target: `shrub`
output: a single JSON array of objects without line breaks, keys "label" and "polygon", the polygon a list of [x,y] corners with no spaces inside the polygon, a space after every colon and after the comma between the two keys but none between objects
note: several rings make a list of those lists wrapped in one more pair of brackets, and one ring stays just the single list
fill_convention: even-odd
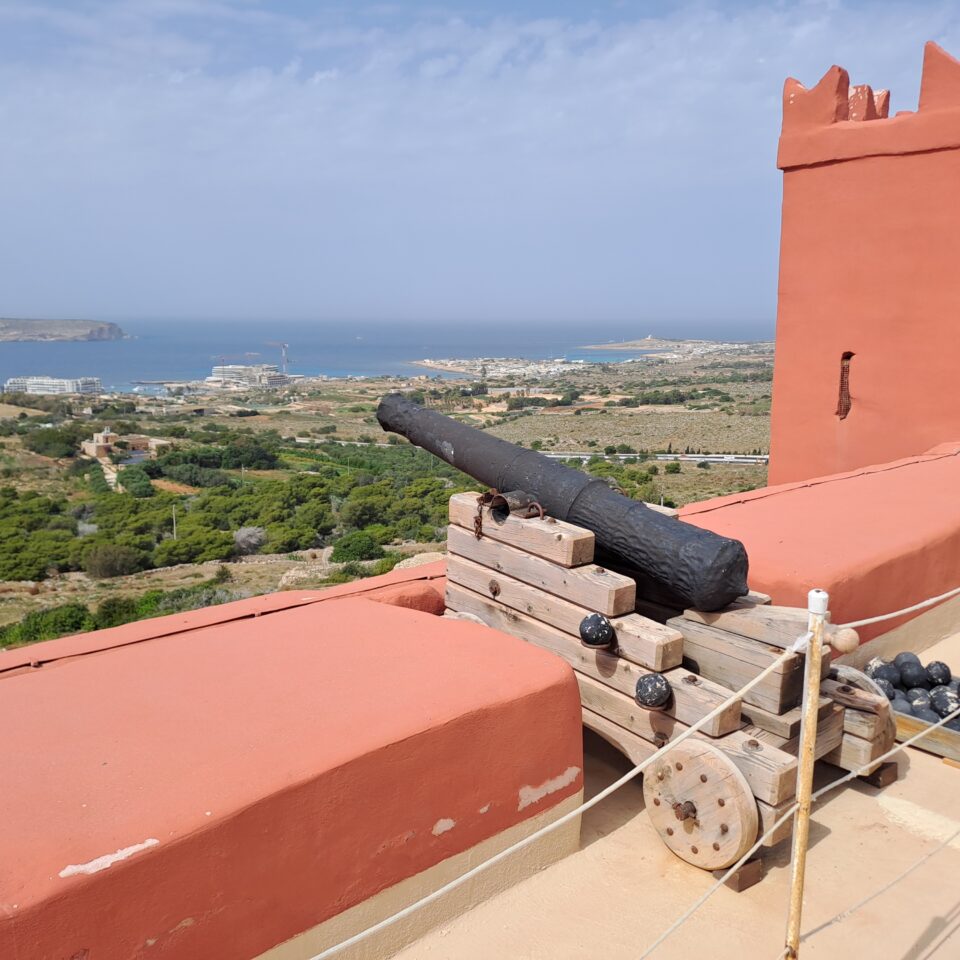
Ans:
[{"label": "shrub", "polygon": [[404,558],[400,553],[390,553],[374,563],[370,569],[366,572],[372,575],[381,575],[391,572],[396,565]]},{"label": "shrub", "polygon": [[385,553],[379,543],[369,534],[363,531],[354,531],[343,536],[336,541],[331,556],[333,562],[344,562],[379,559],[384,557]]},{"label": "shrub", "polygon": [[71,603],[45,610],[30,613],[19,622],[0,629],[0,647],[31,643],[46,640],[73,633],[85,632],[94,628],[94,621],[85,605],[78,603]]},{"label": "shrub", "polygon": [[38,454],[53,458],[73,457],[77,449],[77,439],[75,431],[64,428],[41,428],[28,434],[24,441],[25,447]]},{"label": "shrub", "polygon": [[127,597],[110,597],[100,603],[94,616],[95,625],[97,629],[103,629],[127,623],[137,619],[137,604],[134,599]]},{"label": "shrub", "polygon": [[143,568],[144,564],[142,554],[130,547],[112,544],[98,544],[91,547],[86,553],[83,563],[84,570],[91,576],[98,579],[107,578],[131,574]]},{"label": "shrub", "polygon": [[266,532],[263,527],[253,526],[247,526],[240,528],[233,533],[233,540],[239,554],[244,555],[255,554],[262,546],[266,541]]},{"label": "shrub", "polygon": [[697,468],[707,470],[711,469],[711,465],[709,461],[700,461],[696,464]]},{"label": "shrub", "polygon": [[673,461],[666,463],[664,470],[666,474],[679,474],[681,471],[681,467],[679,461]]},{"label": "shrub", "polygon": [[164,475],[171,479],[196,487],[211,487],[222,486],[231,484],[231,477],[220,470],[200,466],[190,463],[162,466],[161,468]]}]

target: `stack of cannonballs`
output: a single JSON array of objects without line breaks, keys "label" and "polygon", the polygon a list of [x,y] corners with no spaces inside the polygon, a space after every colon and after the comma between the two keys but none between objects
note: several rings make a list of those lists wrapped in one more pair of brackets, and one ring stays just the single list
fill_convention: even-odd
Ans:
[{"label": "stack of cannonballs", "polygon": [[[886,661],[878,657],[868,663],[865,671],[883,691],[891,701],[892,708],[899,713],[912,716],[927,722],[934,723],[956,711],[960,705],[958,690],[960,679],[952,673],[948,665],[940,661],[933,661],[924,665],[916,654],[909,652],[901,652],[891,661]],[[960,715],[947,722],[944,726],[960,732]]]}]

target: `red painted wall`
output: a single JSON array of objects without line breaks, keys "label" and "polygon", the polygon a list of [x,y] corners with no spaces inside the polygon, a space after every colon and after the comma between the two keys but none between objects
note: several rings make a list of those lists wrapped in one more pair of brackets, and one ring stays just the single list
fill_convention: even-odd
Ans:
[{"label": "red painted wall", "polygon": [[[831,474],[922,453],[942,442],[960,439],[960,163],[960,63],[931,42],[925,50],[919,110],[887,118],[888,95],[865,86],[850,87],[846,71],[834,66],[811,91],[792,79],[786,82],[778,164],[784,171],[780,280],[772,416],[770,484],[778,484]],[[842,355],[850,351],[848,416],[838,417]]]}]

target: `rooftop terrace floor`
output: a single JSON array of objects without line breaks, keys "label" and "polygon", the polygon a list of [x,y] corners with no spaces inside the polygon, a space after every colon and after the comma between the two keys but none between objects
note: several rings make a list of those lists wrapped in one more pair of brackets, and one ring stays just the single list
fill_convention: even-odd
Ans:
[{"label": "rooftop terrace floor", "polygon": [[[899,781],[880,791],[855,781],[826,796],[814,807],[808,863],[801,957],[825,960],[946,960],[960,954],[960,835],[898,883],[895,879],[960,829],[960,770],[912,747],[898,755]],[[395,956],[404,960],[542,960],[635,960],[715,880],[682,862],[663,845],[643,811],[642,787],[635,780],[583,816],[580,851],[432,932]],[[776,960],[782,953],[790,879],[789,842],[767,853],[764,881],[740,894],[721,888],[687,924],[653,954],[653,960],[686,960],[694,956],[720,960]],[[631,766],[614,748],[586,732],[585,795],[592,796]],[[960,662],[960,634],[929,648],[928,658]],[[818,772],[818,787],[844,772],[826,766]],[[871,899],[845,918],[842,914],[874,893]]]}]

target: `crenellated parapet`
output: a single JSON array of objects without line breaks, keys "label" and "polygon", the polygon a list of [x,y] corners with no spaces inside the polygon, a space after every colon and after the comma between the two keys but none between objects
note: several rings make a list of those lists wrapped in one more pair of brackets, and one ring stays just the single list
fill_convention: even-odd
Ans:
[{"label": "crenellated parapet", "polygon": [[875,90],[867,84],[851,85],[847,71],[836,65],[832,66],[815,86],[809,89],[792,77],[785,81],[783,96],[783,118],[777,165],[783,170],[861,157],[904,154],[960,147],[960,62],[931,41],[925,47],[918,111],[900,111],[889,117],[889,90]]}]

